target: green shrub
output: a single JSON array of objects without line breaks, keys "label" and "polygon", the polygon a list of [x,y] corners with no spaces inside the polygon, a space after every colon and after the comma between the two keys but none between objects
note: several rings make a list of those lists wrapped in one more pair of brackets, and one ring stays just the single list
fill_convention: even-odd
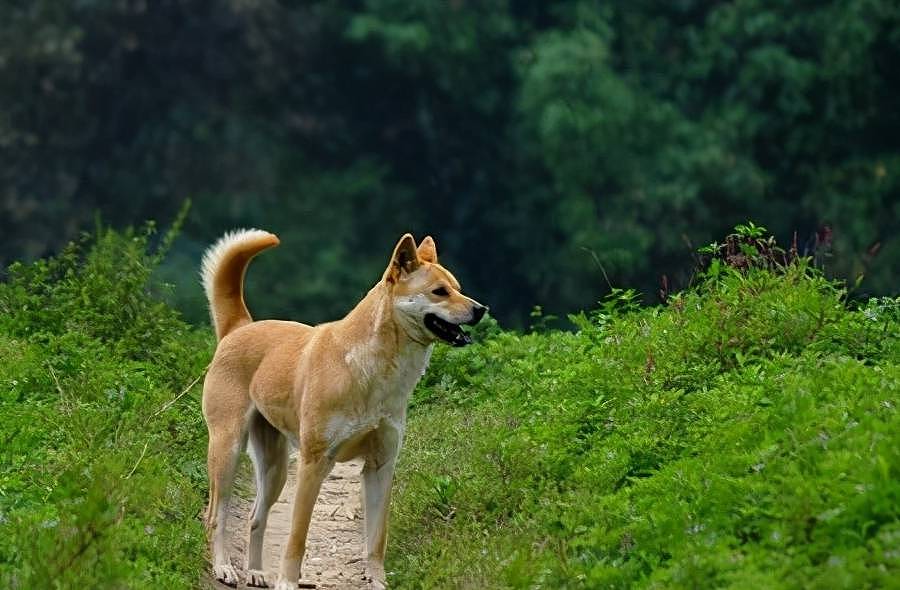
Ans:
[{"label": "green shrub", "polygon": [[416,392],[394,498],[390,566],[399,587],[658,588],[871,588],[886,587],[900,575],[900,422],[896,408],[900,378],[900,299],[875,299],[854,310],[846,306],[843,292],[801,259],[786,265],[721,265],[693,290],[671,297],[665,307],[637,309],[628,291],[619,291],[597,311],[571,317],[579,331],[519,335],[497,332],[468,349],[438,349],[422,386]]},{"label": "green shrub", "polygon": [[0,587],[183,588],[196,586],[204,561],[204,536],[199,514],[203,506],[205,433],[194,394],[164,412],[158,411],[204,370],[212,342],[208,332],[194,330],[157,299],[161,288],[151,277],[174,233],[164,236],[158,249],[148,251],[154,228],[150,224],[141,231],[114,232],[104,229],[71,245],[58,257],[10,267],[9,281],[0,287]]},{"label": "green shrub", "polygon": [[[900,298],[881,298],[849,306],[845,293],[802,260],[772,258],[774,244],[756,234],[716,250],[695,289],[669,297],[665,307],[639,308],[634,291],[616,290],[594,311],[570,316],[578,331],[506,332],[489,319],[475,328],[478,344],[464,349],[437,347],[427,376],[415,392],[394,497],[389,568],[397,587],[662,588],[867,588],[888,587],[900,568],[900,424],[896,407],[900,377]],[[11,267],[9,282],[0,285],[0,587],[23,588],[51,584],[57,587],[183,588],[196,586],[204,564],[204,538],[200,518],[205,492],[205,433],[192,384],[212,354],[210,331],[193,329],[162,303],[154,271],[174,233],[152,252],[153,227],[140,231],[97,231],[53,259]],[[739,251],[748,264],[728,262]],[[164,410],[183,391],[190,395]]]}]

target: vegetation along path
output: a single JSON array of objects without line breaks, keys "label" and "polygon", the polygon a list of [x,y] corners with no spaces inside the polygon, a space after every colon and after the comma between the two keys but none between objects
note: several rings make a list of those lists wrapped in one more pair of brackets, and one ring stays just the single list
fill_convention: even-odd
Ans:
[{"label": "vegetation along path", "polygon": [[[635,291],[616,289],[596,309],[568,316],[573,329],[540,328],[524,333],[504,330],[490,318],[474,327],[472,347],[436,347],[429,369],[410,400],[407,435],[392,491],[389,560],[394,588],[566,588],[737,588],[849,590],[896,588],[900,573],[900,297],[857,298],[843,285],[831,282],[808,260],[779,249],[760,227],[746,224],[701,254],[708,259],[690,290],[669,294],[665,304],[643,308]],[[205,584],[208,554],[201,516],[207,491],[206,427],[199,411],[199,387],[186,387],[210,360],[213,338],[207,327],[191,327],[159,299],[152,273],[162,254],[148,249],[149,229],[141,233],[105,231],[51,259],[13,266],[0,286],[0,589],[46,588],[189,589]],[[304,581],[325,589],[363,587],[357,466],[338,468],[322,489],[303,571]],[[239,473],[234,516],[235,563],[243,568],[252,480],[245,460]],[[274,576],[288,521],[291,482],[271,518],[264,568]]]},{"label": "vegetation along path", "polygon": [[[351,590],[367,588],[364,577],[363,523],[359,492],[362,461],[338,463],[323,484],[316,504],[308,537],[300,587],[333,590]],[[280,497],[270,512],[263,553],[263,565],[271,587],[275,582],[283,548],[290,531],[290,519],[296,487],[295,465],[292,457],[288,480]],[[229,525],[232,563],[243,572],[246,567],[248,517],[254,493],[243,493],[241,483],[253,481],[248,473],[241,472],[244,482],[238,482],[238,492],[233,500]],[[228,587],[209,578],[208,588],[220,589]]]}]

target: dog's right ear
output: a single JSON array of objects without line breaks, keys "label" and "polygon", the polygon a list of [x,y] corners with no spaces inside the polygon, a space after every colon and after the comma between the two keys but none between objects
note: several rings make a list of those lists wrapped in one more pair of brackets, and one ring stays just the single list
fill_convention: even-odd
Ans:
[{"label": "dog's right ear", "polygon": [[399,241],[395,247],[391,260],[384,274],[383,279],[389,283],[396,283],[404,273],[408,274],[413,272],[419,267],[420,263],[416,249],[416,245],[412,235],[407,233]]},{"label": "dog's right ear", "polygon": [[423,262],[434,263],[438,262],[435,242],[431,236],[427,236],[418,244],[417,253],[419,260]]}]

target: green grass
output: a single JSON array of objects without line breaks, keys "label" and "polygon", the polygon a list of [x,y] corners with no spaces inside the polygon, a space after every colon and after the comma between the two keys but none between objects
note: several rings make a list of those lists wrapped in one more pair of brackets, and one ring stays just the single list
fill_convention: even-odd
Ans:
[{"label": "green grass", "polygon": [[[900,395],[900,299],[883,298],[848,306],[843,292],[800,259],[785,267],[754,268],[751,235],[736,241],[752,268],[741,272],[721,262],[711,264],[700,284],[659,307],[640,308],[633,292],[617,290],[595,311],[570,317],[578,330],[520,334],[503,331],[488,319],[477,328],[477,344],[462,350],[438,346],[428,374],[414,394],[394,495],[388,565],[395,588],[890,588],[900,579]],[[164,304],[153,273],[174,233],[151,253],[152,227],[143,232],[99,232],[52,259],[14,267],[0,289],[0,588],[196,588],[207,559],[200,515],[205,501],[205,431],[199,409],[197,385],[169,409],[162,409],[201,374],[212,353],[213,337],[207,328],[195,330]]]},{"label": "green grass", "polygon": [[414,399],[394,500],[389,567],[399,588],[888,588],[900,578],[900,428],[896,405],[900,402],[900,299],[873,300],[859,310],[848,310],[839,291],[800,261],[783,273],[721,271],[693,291],[676,296],[666,307],[637,309],[629,292],[620,292],[597,312],[572,317],[579,331],[518,335],[486,328],[481,344],[461,350],[440,349]]},{"label": "green grass", "polygon": [[204,536],[200,515],[205,497],[205,430],[197,405],[197,387],[165,412],[158,411],[201,373],[211,354],[211,335],[184,324],[175,312],[160,303],[151,274],[163,253],[148,254],[149,231],[118,234],[102,230],[96,239],[85,239],[54,259],[11,267],[9,280],[0,286],[0,588],[195,588],[204,565]]}]

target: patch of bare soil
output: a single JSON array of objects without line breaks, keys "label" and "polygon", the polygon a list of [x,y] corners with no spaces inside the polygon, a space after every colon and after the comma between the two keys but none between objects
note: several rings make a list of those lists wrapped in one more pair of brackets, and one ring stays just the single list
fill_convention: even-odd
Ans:
[{"label": "patch of bare soil", "polygon": [[[364,539],[360,489],[362,461],[338,463],[323,483],[313,514],[299,587],[332,590],[361,590],[368,587],[364,579],[365,562]],[[264,544],[263,566],[269,586],[275,585],[283,547],[287,541],[291,524],[291,515],[296,486],[296,465],[292,457],[288,480],[280,497],[270,512]],[[248,517],[254,495],[252,476],[247,469],[241,469],[232,501],[228,526],[231,543],[231,563],[241,572],[245,572],[248,535]],[[202,586],[207,589],[220,590],[228,587],[216,581],[208,573],[204,576]]]}]

